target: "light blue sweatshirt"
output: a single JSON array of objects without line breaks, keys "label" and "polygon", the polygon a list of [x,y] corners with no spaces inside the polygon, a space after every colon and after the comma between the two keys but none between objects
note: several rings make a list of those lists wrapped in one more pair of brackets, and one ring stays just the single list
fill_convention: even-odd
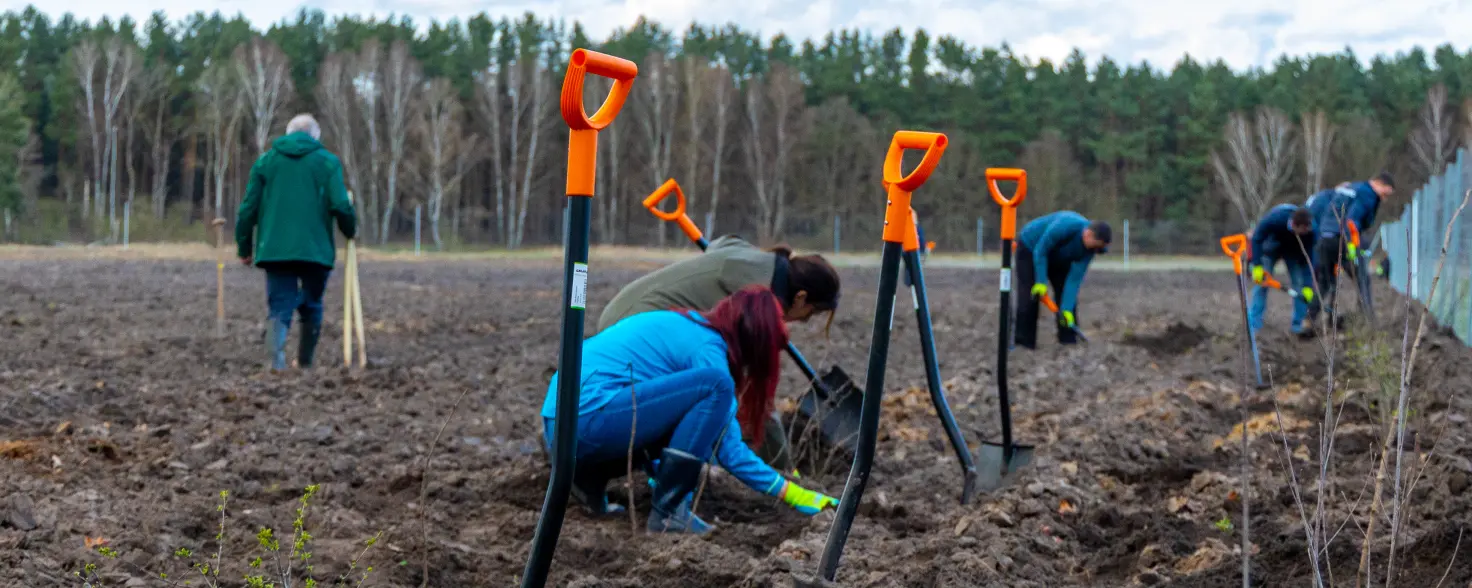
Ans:
[{"label": "light blue sweatshirt", "polygon": [[[632,384],[691,369],[714,368],[729,373],[727,346],[723,338],[698,315],[688,315],[675,311],[652,311],[633,315],[619,321],[584,342],[579,415],[585,416],[600,409]],[[781,491],[785,480],[779,473],[754,454],[741,438],[741,427],[733,416],[718,445],[716,456],[721,466],[755,491],[774,496]],[[559,374],[553,374],[542,410],[542,417],[555,419]]]}]

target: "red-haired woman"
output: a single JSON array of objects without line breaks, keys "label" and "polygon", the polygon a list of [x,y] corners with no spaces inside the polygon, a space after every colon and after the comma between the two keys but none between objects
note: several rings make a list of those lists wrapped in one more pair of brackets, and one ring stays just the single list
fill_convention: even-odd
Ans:
[{"label": "red-haired woman", "polygon": [[[629,317],[584,342],[574,496],[595,513],[613,513],[623,509],[608,503],[606,488],[608,481],[624,474],[631,436],[636,450],[661,448],[653,493],[653,511],[647,524],[649,531],[706,533],[711,527],[692,513],[688,505],[705,464],[714,453],[721,466],[754,490],[780,499],[809,516],[837,503],[835,499],[791,483],[755,455],[741,439],[743,428],[755,439],[761,439],[766,415],[771,411],[779,376],[781,351],[788,337],[779,300],[767,286],[747,286],[719,302],[709,311],[678,310],[648,312]],[[546,443],[551,444],[559,373],[552,378],[542,412]]]}]

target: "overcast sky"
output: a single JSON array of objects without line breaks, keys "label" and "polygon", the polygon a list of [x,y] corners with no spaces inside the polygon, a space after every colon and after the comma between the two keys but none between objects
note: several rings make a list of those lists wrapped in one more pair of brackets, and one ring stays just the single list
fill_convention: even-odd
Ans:
[{"label": "overcast sky", "polygon": [[[1391,54],[1419,45],[1428,49],[1449,41],[1465,52],[1472,29],[1472,0],[814,0],[318,0],[309,4],[329,14],[407,14],[424,23],[487,12],[493,15],[516,15],[529,10],[543,17],[555,16],[579,20],[596,39],[644,14],[679,32],[694,20],[705,24],[735,22],[768,38],[780,31],[796,39],[817,38],[834,29],[863,28],[879,34],[898,25],[908,33],[921,26],[933,35],[952,34],[974,45],[996,46],[1005,40],[1024,56],[1061,60],[1074,46],[1083,49],[1093,63],[1100,55],[1131,63],[1148,60],[1158,68],[1168,68],[1186,53],[1203,60],[1225,59],[1235,69],[1270,64],[1277,55],[1331,52],[1350,46],[1363,60],[1380,53]],[[292,15],[305,4],[296,0],[220,0],[213,2],[182,0],[58,0],[39,4],[56,17],[65,11],[86,19],[129,14],[140,20],[160,8],[173,19],[197,10],[243,13],[258,28]],[[26,1],[0,0],[9,11],[24,8]]]}]

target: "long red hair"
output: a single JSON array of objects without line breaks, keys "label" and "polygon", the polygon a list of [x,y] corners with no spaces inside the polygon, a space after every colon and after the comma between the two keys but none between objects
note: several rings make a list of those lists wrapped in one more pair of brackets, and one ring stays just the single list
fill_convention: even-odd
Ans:
[{"label": "long red hair", "polygon": [[708,322],[709,327],[718,332],[727,345],[729,367],[735,383],[738,404],[737,419],[744,431],[757,447],[762,443],[766,420],[775,402],[775,392],[779,381],[781,353],[789,338],[780,301],[768,286],[752,285],[743,288],[723,299],[710,310],[698,313]]}]

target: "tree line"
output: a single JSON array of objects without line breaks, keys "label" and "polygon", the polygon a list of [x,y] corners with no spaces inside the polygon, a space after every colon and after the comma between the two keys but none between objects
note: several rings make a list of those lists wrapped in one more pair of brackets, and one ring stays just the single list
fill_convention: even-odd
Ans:
[{"label": "tree line", "polygon": [[[974,247],[976,219],[997,217],[982,180],[985,167],[1024,167],[1031,178],[1024,218],[1067,207],[1092,217],[1157,228],[1159,240],[1204,245],[1225,231],[1241,231],[1267,206],[1388,169],[1405,193],[1439,171],[1466,138],[1472,114],[1472,56],[1449,45],[1362,60],[1351,52],[1277,59],[1271,67],[1242,71],[1184,56],[1175,64],[1120,63],[1075,52],[1059,63],[916,31],[836,31],[820,39],[769,38],[734,25],[691,24],[681,33],[644,18],[602,40],[591,40],[576,21],[484,15],[420,27],[410,18],[329,17],[309,9],[260,31],[243,18],[198,12],[174,22],[160,11],[144,22],[55,18],[32,7],[0,16],[0,60],[15,66],[0,73],[0,200],[8,240],[45,218],[81,238],[114,239],[124,205],[136,217],[194,226],[217,215],[232,219],[251,164],[296,112],[312,112],[322,123],[324,144],[341,157],[361,214],[364,242],[385,243],[406,238],[419,208],[432,243],[519,246],[560,242],[566,129],[555,106],[570,51],[583,46],[635,60],[641,72],[623,115],[601,135],[593,236],[595,244],[672,245],[679,238],[640,207],[641,199],[670,176],[680,181],[696,221],[710,233],[741,232],[763,242],[828,243],[838,216],[845,244],[877,243],[883,208],[879,166],[893,130],[946,131],[951,144],[936,174],[914,200],[928,237],[953,250]],[[588,102],[601,101],[608,84],[589,83]]]}]

